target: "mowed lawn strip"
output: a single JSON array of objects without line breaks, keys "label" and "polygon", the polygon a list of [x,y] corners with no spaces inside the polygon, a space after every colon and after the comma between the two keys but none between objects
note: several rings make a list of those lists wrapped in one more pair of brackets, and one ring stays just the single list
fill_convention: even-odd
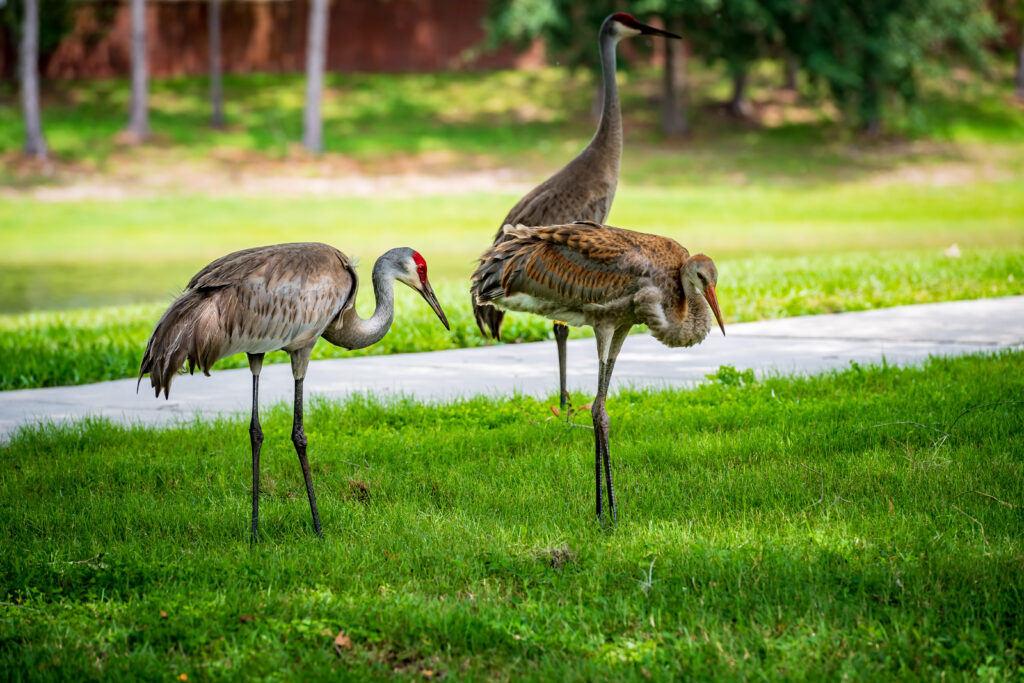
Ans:
[{"label": "mowed lawn strip", "polygon": [[[718,293],[726,323],[792,316],[829,313],[952,300],[1024,294],[1024,248],[967,250],[957,259],[938,251],[890,251],[884,255],[861,252],[786,258],[764,257],[721,262]],[[149,304],[58,312],[43,312],[0,316],[0,390],[88,383],[136,376],[148,336],[167,305]],[[447,332],[421,298],[403,285],[396,285],[396,321],[387,336],[374,346],[353,353],[319,340],[313,352],[314,359],[405,353],[478,346],[488,343],[475,326],[465,282],[447,280],[434,286],[452,325]],[[538,342],[551,336],[551,325],[546,319],[525,315],[508,315],[503,330],[504,342]],[[216,368],[246,367],[245,355],[235,355],[217,362]],[[359,308],[365,317],[372,312],[372,294],[367,287],[362,288]],[[266,362],[288,362],[285,352],[268,353]],[[573,328],[573,337],[590,336],[589,328]]]},{"label": "mowed lawn strip", "polygon": [[712,382],[691,391],[619,392],[610,401],[619,527],[603,532],[594,520],[592,432],[545,419],[548,405],[525,398],[480,399],[438,406],[367,399],[313,403],[305,424],[326,539],[314,537],[285,406],[264,415],[261,544],[248,548],[250,461],[247,421],[198,422],[167,430],[120,427],[101,421],[23,430],[0,450],[0,533],[8,550],[0,555],[0,670],[13,677],[272,678],[339,674],[485,678],[804,678],[999,679],[1016,676],[1024,664],[1024,630],[1020,610],[1024,584],[1024,354],[1009,352],[930,361],[921,368],[863,367],[817,377],[761,380],[723,367]]},{"label": "mowed lawn strip", "polygon": [[[971,249],[954,259],[939,251],[894,251],[884,254],[860,252],[787,258],[767,257],[721,262],[718,293],[726,323],[803,315],[821,314],[942,301],[1024,294],[1024,247],[1000,249]],[[148,304],[59,312],[43,312],[0,316],[0,389],[5,390],[87,383],[136,376],[146,341],[166,305]],[[354,353],[320,340],[314,349],[313,359],[406,353],[479,346],[489,343],[475,326],[465,282],[448,280],[434,286],[451,323],[451,331],[445,330],[419,296],[401,284],[396,285],[396,319],[390,332],[380,343]],[[548,320],[528,315],[508,315],[503,330],[504,342],[545,341],[552,333]],[[246,367],[245,355],[240,354],[220,360],[214,368]],[[372,312],[372,294],[366,286],[361,291],[359,309],[365,317]],[[268,353],[266,362],[289,362],[285,352]],[[573,328],[573,337],[590,336],[589,328]]]},{"label": "mowed lawn strip", "polygon": [[[331,76],[325,112],[329,153],[320,164],[289,152],[300,132],[303,81],[297,76],[250,75],[227,78],[229,129],[215,132],[207,126],[207,90],[204,78],[164,79],[153,83],[155,145],[135,149],[113,145],[129,93],[126,80],[54,83],[43,113],[60,170],[56,177],[34,175],[31,165],[5,164],[0,179],[9,186],[0,203],[0,390],[83,383],[134,376],[147,335],[163,309],[200,267],[234,249],[290,241],[325,241],[360,259],[364,285],[359,307],[366,315],[373,307],[367,277],[374,259],[392,246],[409,245],[423,252],[455,330],[446,334],[414,295],[400,290],[396,324],[390,335],[365,353],[422,351],[484,344],[469,316],[467,277],[510,206],[530,187],[574,156],[594,131],[587,113],[594,84],[554,67],[536,72]],[[911,140],[858,141],[844,134],[812,98],[779,98],[777,65],[765,64],[752,73],[750,95],[763,114],[775,106],[783,119],[765,116],[757,127],[724,118],[702,103],[725,95],[718,73],[695,64],[690,77],[694,134],[681,140],[663,140],[656,131],[659,74],[647,68],[621,75],[627,138],[620,185],[610,224],[667,235],[716,259],[727,322],[934,301],[1019,294],[1024,250],[1024,113],[1012,103],[1008,82],[959,74],[927,81],[919,115],[889,122]],[[237,166],[256,176],[278,177],[293,190],[307,179],[345,184],[347,173],[365,178],[409,172],[459,182],[460,172],[514,171],[492,192],[420,196],[386,191],[367,197],[235,195],[223,171]],[[504,331],[509,342],[543,339],[551,332],[546,320],[511,315]],[[14,158],[22,137],[20,116],[11,108],[0,111],[0,151]],[[63,201],[39,201],[32,190],[65,191]],[[332,357],[346,353],[321,343],[315,357]]]},{"label": "mowed lawn strip", "polygon": [[[145,271],[154,263],[195,267],[237,248],[291,241],[325,241],[365,261],[400,243],[421,250],[437,275],[460,278],[471,271],[473,262],[487,245],[520,193],[474,193],[409,197],[274,198],[188,195],[154,199],[40,201],[24,197],[0,200],[0,263],[6,267],[113,263]],[[1021,233],[1024,196],[1018,177],[1004,182],[970,182],[948,187],[896,182],[863,182],[785,187],[732,185],[659,187],[622,183],[608,223],[625,228],[664,234],[694,248],[714,250],[717,258],[742,256],[754,250],[776,256],[873,248],[945,247],[955,240],[962,246],[995,246],[1024,243]],[[18,302],[6,292],[0,303],[8,311]],[[524,193],[531,186],[521,182]]]},{"label": "mowed lawn strip", "polygon": [[[520,163],[535,163],[552,155],[571,157],[592,135],[595,124],[590,110],[597,85],[583,70],[575,73],[564,66],[534,70],[392,74],[326,74],[323,108],[325,150],[367,164],[389,164],[388,156],[429,155],[436,166],[452,162],[452,154],[483,164],[513,157]],[[851,163],[820,143],[844,142],[835,113],[812,88],[805,88],[798,99],[782,89],[778,60],[766,60],[750,70],[746,93],[762,129],[723,114],[719,105],[730,96],[727,74],[694,60],[687,65],[688,115],[695,138],[681,143],[657,139],[662,70],[637,63],[618,74],[626,131],[639,141],[696,146],[702,153],[696,165],[669,161],[660,170],[693,181],[731,175],[737,170],[774,178],[781,172],[867,173],[878,168],[871,155],[856,154]],[[301,74],[237,74],[224,77],[226,128],[209,127],[209,80],[202,77],[159,78],[149,81],[150,120],[155,142],[166,157],[188,159],[214,158],[218,163],[294,157],[302,132],[305,81]],[[979,75],[960,69],[929,74],[921,81],[916,108],[887,111],[886,130],[903,136],[953,142],[1024,142],[1024,117],[1013,101],[1013,76],[1008,64]],[[49,145],[57,158],[104,171],[127,156],[117,141],[130,101],[130,83],[123,79],[48,80],[41,114]],[[24,138],[23,121],[17,106],[0,108],[0,154],[20,151]],[[745,151],[720,155],[722,129],[737,132]],[[16,91],[7,83],[0,83],[0,101],[16,104]],[[24,183],[15,168],[0,167],[0,180]],[[957,158],[944,149],[934,156]],[[48,182],[46,174],[27,182]]]},{"label": "mowed lawn strip", "polygon": [[[14,314],[0,315],[0,386],[2,390],[83,383],[134,376],[148,335],[168,303],[204,263],[235,249],[276,242],[317,240],[327,242],[360,259],[360,312],[369,316],[374,302],[367,280],[375,257],[394,246],[412,246],[422,252],[454,330],[446,332],[419,299],[399,284],[396,323],[386,339],[362,353],[415,352],[485,344],[474,324],[468,300],[468,276],[515,196],[481,194],[407,199],[262,200],[227,198],[50,203],[18,200],[0,204],[0,306]],[[952,189],[861,184],[796,190],[784,188],[623,189],[610,222],[673,237],[689,248],[713,255],[720,270],[719,293],[727,322],[1024,293],[1024,184],[977,184]],[[510,315],[504,331],[507,341],[533,341],[549,337],[551,325],[537,317]],[[348,353],[321,342],[314,358],[338,357]],[[239,367],[243,358],[224,360],[219,367]],[[281,362],[285,355],[273,353],[268,362]],[[19,312],[47,308],[72,310]]]}]

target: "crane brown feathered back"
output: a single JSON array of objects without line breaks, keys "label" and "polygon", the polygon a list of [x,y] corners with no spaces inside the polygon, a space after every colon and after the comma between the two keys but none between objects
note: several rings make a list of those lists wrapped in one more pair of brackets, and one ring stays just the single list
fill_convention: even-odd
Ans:
[{"label": "crane brown feathered back", "polygon": [[689,252],[675,241],[668,238],[605,226],[589,221],[578,221],[571,224],[530,228],[523,226],[505,227],[506,241],[491,250],[497,258],[506,257],[508,261],[501,281],[506,294],[518,291],[530,293],[539,288],[570,300],[591,303],[612,300],[624,295],[642,276],[655,277],[669,287],[689,257]]},{"label": "crane brown feathered back", "polygon": [[[691,259],[688,250],[670,238],[586,222],[544,227],[505,226],[505,241],[493,246],[482,256],[480,265],[472,277],[473,289],[481,303],[523,294],[534,299],[522,307],[534,312],[578,324],[596,325],[606,318],[614,318],[618,323],[647,324],[656,338],[670,346],[688,345],[690,332],[684,322],[690,320],[687,299],[682,286],[682,270]],[[694,259],[707,258],[697,254]]]},{"label": "crane brown feathered back", "polygon": [[355,302],[357,278],[352,263],[342,252],[326,244],[314,243],[292,243],[241,250],[213,261],[192,278],[185,291],[168,309],[157,325],[146,347],[140,369],[139,380],[148,371],[156,396],[162,392],[168,397],[171,382],[178,370],[187,363],[190,373],[198,367],[206,375],[217,360],[244,350],[255,354],[281,349],[288,351],[312,345],[332,320]]}]

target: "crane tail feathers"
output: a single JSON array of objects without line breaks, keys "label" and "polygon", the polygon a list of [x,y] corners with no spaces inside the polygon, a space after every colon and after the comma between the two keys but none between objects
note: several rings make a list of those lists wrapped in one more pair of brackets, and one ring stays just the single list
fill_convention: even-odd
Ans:
[{"label": "crane tail feathers", "polygon": [[477,325],[484,337],[490,337],[497,341],[501,341],[501,329],[505,313],[503,310],[499,309],[492,305],[478,303],[474,300],[473,311]]},{"label": "crane tail feathers", "polygon": [[483,255],[477,268],[471,277],[471,292],[474,316],[479,329],[485,338],[489,336],[501,342],[501,328],[505,315],[505,311],[489,303],[508,294],[504,286],[503,277],[509,257],[515,254],[514,250],[509,248],[512,239],[519,236],[519,232],[529,229],[522,226],[504,225],[501,235],[505,238],[493,246]]},{"label": "crane tail feathers", "polygon": [[208,375],[210,368],[221,355],[220,335],[213,334],[219,318],[216,307],[207,294],[196,291],[188,291],[173,302],[157,324],[146,346],[140,367],[137,390],[144,375],[148,373],[156,398],[162,393],[168,398],[171,383],[175,375],[186,366],[191,373],[197,367]]}]

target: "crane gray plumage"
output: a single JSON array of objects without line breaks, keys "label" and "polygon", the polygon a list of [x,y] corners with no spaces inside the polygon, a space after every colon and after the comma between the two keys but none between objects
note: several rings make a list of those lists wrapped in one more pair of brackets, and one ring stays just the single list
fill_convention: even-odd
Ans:
[{"label": "crane gray plumage", "polygon": [[599,364],[598,389],[591,407],[595,430],[597,515],[603,522],[601,471],[603,462],[612,518],[616,516],[608,437],[609,418],[604,406],[616,358],[631,327],[638,324],[646,324],[654,337],[669,347],[689,346],[701,342],[712,328],[712,313],[725,334],[715,290],[718,274],[712,259],[702,254],[692,255],[673,239],[581,221],[574,224],[536,227],[506,225],[503,230],[505,239],[486,251],[472,277],[475,300],[505,309],[533,313],[574,325],[593,327],[597,343]]},{"label": "crane gray plumage", "polygon": [[290,353],[312,346],[332,321],[355,301],[357,278],[353,264],[342,252],[325,244],[293,243],[242,250],[217,259],[191,278],[184,292],[168,309],[157,324],[144,352],[139,378],[148,372],[157,397],[162,391],[167,398],[173,378],[186,362],[190,373],[197,368],[207,375],[216,361],[238,352],[261,353],[282,349]]},{"label": "crane gray plumage", "polygon": [[[602,70],[602,113],[596,132],[585,148],[564,167],[524,196],[510,211],[500,225],[542,226],[568,223],[581,220],[602,224],[606,221],[614,199],[620,168],[623,140],[621,114],[616,78],[616,46],[621,39],[642,34],[658,35],[679,39],[678,35],[642,24],[627,14],[616,12],[605,19],[599,32],[599,51]],[[472,295],[474,315],[481,333],[499,340],[505,311],[477,298],[475,291]],[[554,330],[558,346],[561,404],[565,405],[565,343],[568,328],[556,322]],[[500,227],[492,244],[497,245],[509,238]]]},{"label": "crane gray plumage", "polygon": [[207,375],[218,359],[245,351],[253,377],[253,405],[250,429],[254,475],[252,533],[255,541],[258,527],[259,453],[263,437],[258,416],[258,381],[265,353],[281,349],[289,354],[296,387],[292,438],[302,466],[317,535],[322,534],[306,453],[306,439],[302,422],[302,385],[313,348],[319,337],[347,349],[363,348],[379,341],[391,327],[394,313],[393,281],[398,280],[418,291],[448,328],[448,322],[427,279],[426,265],[421,256],[411,248],[396,248],[385,253],[375,263],[372,275],[376,304],[372,317],[363,320],[354,310],[359,281],[353,262],[336,248],[321,243],[291,243],[241,250],[215,260],[196,274],[158,322],[146,346],[140,367],[139,384],[147,372],[156,395],[168,396],[174,376],[185,366],[191,373],[197,368]]}]

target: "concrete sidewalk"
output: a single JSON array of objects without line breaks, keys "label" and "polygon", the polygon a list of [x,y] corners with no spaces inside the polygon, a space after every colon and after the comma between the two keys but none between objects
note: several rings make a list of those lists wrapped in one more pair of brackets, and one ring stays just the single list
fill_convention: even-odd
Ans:
[{"label": "concrete sidewalk", "polygon": [[[668,349],[647,335],[633,335],[626,341],[615,368],[613,386],[678,386],[696,383],[723,364],[764,373],[814,373],[848,366],[850,361],[907,364],[921,361],[932,355],[951,355],[1024,346],[1024,296],[901,307],[863,312],[775,320],[727,326],[727,338],[715,328],[702,345],[687,349]],[[317,361],[311,364],[305,382],[307,394],[339,398],[355,392],[407,395],[426,400],[447,400],[479,394],[506,395],[514,391],[535,396],[555,395],[557,388],[557,365],[554,341],[412,354]],[[72,420],[94,415],[124,422],[162,424],[196,416],[249,414],[251,397],[251,375],[247,369],[219,371],[211,377],[181,375],[174,381],[169,401],[154,398],[145,379],[138,395],[134,379],[79,386],[0,392],[0,440],[27,422]],[[569,388],[591,394],[595,390],[597,366],[594,341],[590,339],[569,341]],[[289,364],[265,365],[260,382],[261,406],[292,399],[293,385]]]}]

